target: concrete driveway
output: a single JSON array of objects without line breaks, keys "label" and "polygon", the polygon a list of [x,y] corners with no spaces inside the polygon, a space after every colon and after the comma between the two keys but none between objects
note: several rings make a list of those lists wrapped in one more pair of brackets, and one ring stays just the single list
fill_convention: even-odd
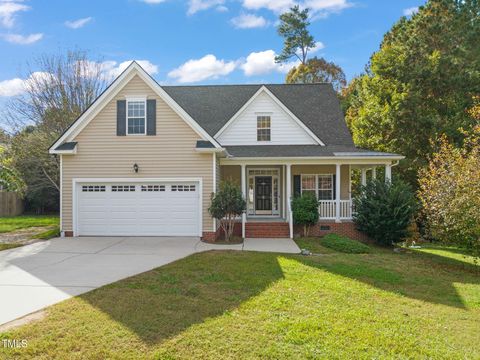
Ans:
[{"label": "concrete driveway", "polygon": [[200,242],[197,237],[83,237],[72,238],[54,239],[29,245],[19,248],[0,252],[0,325],[39,310],[48,306],[99,287],[161,266],[195,253],[215,249],[223,249],[298,253],[299,249],[291,239],[247,239],[243,245],[211,245]]}]

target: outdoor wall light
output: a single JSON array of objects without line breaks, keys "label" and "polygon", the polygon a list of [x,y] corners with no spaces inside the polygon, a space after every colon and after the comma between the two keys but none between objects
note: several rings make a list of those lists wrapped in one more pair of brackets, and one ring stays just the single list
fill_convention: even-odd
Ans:
[{"label": "outdoor wall light", "polygon": [[139,166],[135,163],[133,166],[134,172],[137,173],[138,173],[139,169]]}]

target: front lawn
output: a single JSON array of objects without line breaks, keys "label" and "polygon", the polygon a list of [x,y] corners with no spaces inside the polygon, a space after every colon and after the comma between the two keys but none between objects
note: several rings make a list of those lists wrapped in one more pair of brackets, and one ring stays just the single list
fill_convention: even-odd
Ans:
[{"label": "front lawn", "polygon": [[73,359],[193,359],[246,359],[250,358],[279,359],[368,359],[395,358],[480,359],[480,277],[473,265],[454,260],[446,264],[434,260],[438,255],[413,252],[399,254],[381,249],[372,248],[369,254],[343,254],[327,250],[328,254],[307,257],[266,253],[221,251],[196,254],[168,265],[93,291],[48,308],[46,318],[0,335],[0,339],[27,339],[27,348],[5,349],[6,358]]},{"label": "front lawn", "polygon": [[23,216],[9,217],[0,217],[0,233],[5,233],[12,232],[17,230],[29,228],[34,227],[42,227],[57,226],[59,223],[59,217],[50,215],[39,216],[33,215],[21,215]]},{"label": "front lawn", "polygon": [[10,243],[0,243],[0,251],[5,250],[7,250],[15,248],[22,246],[22,244]]}]

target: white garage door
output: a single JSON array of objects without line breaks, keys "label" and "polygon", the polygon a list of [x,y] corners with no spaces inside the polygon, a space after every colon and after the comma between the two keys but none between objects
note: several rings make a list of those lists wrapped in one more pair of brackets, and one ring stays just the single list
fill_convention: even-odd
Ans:
[{"label": "white garage door", "polygon": [[197,182],[186,183],[180,182],[178,183],[142,183],[78,184],[76,189],[78,205],[77,210],[77,227],[78,235],[132,236],[199,236],[199,202],[200,190]]}]

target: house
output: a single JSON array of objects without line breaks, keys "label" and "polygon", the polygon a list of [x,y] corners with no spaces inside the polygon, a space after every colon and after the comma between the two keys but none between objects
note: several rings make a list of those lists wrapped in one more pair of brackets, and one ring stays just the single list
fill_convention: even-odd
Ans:
[{"label": "house", "polygon": [[296,194],[311,192],[318,196],[320,221],[315,231],[319,233],[333,231],[348,234],[355,231],[352,222],[351,177],[352,169],[361,169],[363,183],[369,169],[375,177],[375,168],[384,167],[387,181],[391,176],[391,169],[403,156],[365,150],[355,147],[344,120],[336,94],[330,84],[292,85],[160,86],[134,61],[64,133],[48,151],[60,157],[61,187],[61,232],[66,236],[197,236],[213,241],[218,232],[218,225],[208,212],[211,196],[224,178],[234,180],[240,185],[247,202],[247,210],[238,224],[238,232],[244,237],[292,237],[294,230],[289,200]]}]

